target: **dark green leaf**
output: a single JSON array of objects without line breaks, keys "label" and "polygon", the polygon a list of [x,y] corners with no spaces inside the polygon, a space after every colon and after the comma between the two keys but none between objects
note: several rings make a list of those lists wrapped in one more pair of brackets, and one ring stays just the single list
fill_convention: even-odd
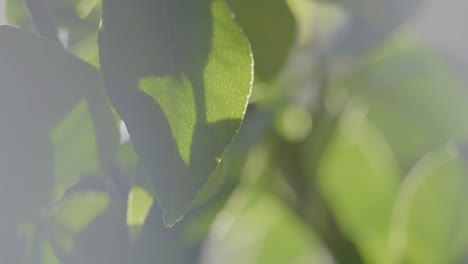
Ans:
[{"label": "dark green leaf", "polygon": [[158,200],[163,209],[166,224],[171,225],[181,218],[218,164],[224,150],[230,142],[241,124],[250,92],[252,77],[252,63],[248,44],[222,0],[191,1],[187,0],[137,0],[133,1],[119,0],[104,0],[103,5],[103,30],[100,35],[100,46],[101,64],[109,96],[113,105],[127,125],[134,148],[155,185]]},{"label": "dark green leaf", "polygon": [[274,78],[280,71],[285,63],[296,35],[296,22],[285,0],[228,0],[229,5],[235,14],[237,20],[243,29],[251,44],[255,63],[255,75],[259,80],[268,81]]}]

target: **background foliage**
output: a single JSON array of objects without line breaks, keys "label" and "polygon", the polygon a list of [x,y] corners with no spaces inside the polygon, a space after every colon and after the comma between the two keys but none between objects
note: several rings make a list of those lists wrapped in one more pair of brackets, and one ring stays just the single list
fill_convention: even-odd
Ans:
[{"label": "background foliage", "polygon": [[429,264],[466,263],[468,244],[467,147],[468,132],[467,113],[466,65],[417,38],[407,25],[427,0],[169,0],[6,0],[5,16],[9,25],[0,25],[0,262],[32,264],[105,263],[149,263],[180,264],[248,263]]}]

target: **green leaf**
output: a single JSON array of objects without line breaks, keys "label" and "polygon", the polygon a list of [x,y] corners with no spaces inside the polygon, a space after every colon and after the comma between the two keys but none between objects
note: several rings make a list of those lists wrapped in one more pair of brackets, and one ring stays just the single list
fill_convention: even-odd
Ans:
[{"label": "green leaf", "polygon": [[425,153],[443,144],[449,139],[466,140],[468,133],[468,127],[465,114],[468,110],[465,100],[468,96],[468,92],[460,76],[438,55],[417,43],[397,35],[396,37],[377,50],[347,79],[342,82],[342,86],[348,88],[351,94],[363,97],[369,104],[369,117],[384,134],[405,169],[412,165]]},{"label": "green leaf", "polygon": [[[69,210],[66,217],[67,221],[61,223],[65,223],[63,231],[67,231],[66,227],[72,222],[74,217],[80,219],[81,225],[76,226],[81,227],[86,222],[85,228],[71,237],[73,242],[73,250],[69,255],[70,263],[108,263],[125,264],[130,263],[129,254],[130,246],[128,236],[128,230],[125,222],[126,218],[125,212],[127,204],[122,201],[122,197],[103,194],[84,193],[74,204],[76,210]],[[60,240],[59,246],[64,245]]]},{"label": "green leaf", "polygon": [[137,238],[145,222],[151,208],[153,204],[153,197],[149,194],[143,189],[139,187],[132,187],[129,193],[127,207],[127,225],[129,226],[131,234],[129,235],[133,236],[133,239]]},{"label": "green leaf", "polygon": [[97,7],[100,2],[99,0],[80,0],[75,2],[75,7],[79,17],[82,18],[84,18],[88,16],[93,10],[93,9]]},{"label": "green leaf", "polygon": [[262,81],[269,81],[276,77],[286,62],[290,49],[296,37],[296,24],[295,19],[285,0],[228,0],[229,5],[235,14],[236,19],[243,29],[251,44],[255,63],[255,76]]},{"label": "green leaf", "polygon": [[[298,44],[302,45],[311,40],[312,35],[315,34],[313,25],[317,22],[317,10],[319,7],[317,3],[312,1],[306,0],[286,0],[286,2],[290,8],[292,13],[297,21],[297,28],[298,28],[297,32],[298,38],[297,36]],[[320,28],[325,28],[322,24]]]},{"label": "green leaf", "polygon": [[41,259],[41,263],[46,264],[63,264],[58,258],[54,251],[54,250],[50,242],[48,241],[44,241],[44,242],[42,245]]},{"label": "green leaf", "polygon": [[292,104],[288,104],[280,108],[275,118],[275,127],[277,132],[286,140],[290,142],[299,142],[305,138],[310,132],[313,126],[311,114],[307,110],[302,107]]},{"label": "green leaf", "polygon": [[98,35],[98,31],[92,32],[87,35],[85,35],[82,39],[78,40],[75,44],[71,46],[69,50],[75,55],[98,69],[100,67],[99,62],[99,57],[97,43]]},{"label": "green leaf", "polygon": [[245,188],[239,188],[233,195],[225,207],[219,214],[212,227],[203,251],[200,263],[212,264],[217,263],[233,264],[233,263],[254,264],[313,263],[323,263],[319,256],[321,248],[314,233],[309,230],[300,220],[271,193]]},{"label": "green leaf", "polygon": [[134,148],[155,186],[158,201],[163,209],[166,224],[171,225],[178,221],[183,215],[218,164],[224,150],[228,146],[239,127],[245,111],[251,89],[252,75],[252,61],[248,44],[232,17],[223,0],[204,0],[200,1],[178,0],[130,0],[103,1],[103,29],[100,35],[100,46],[101,66],[111,102],[127,126]]},{"label": "green leaf", "polygon": [[7,23],[22,26],[32,26],[27,9],[26,8],[23,1],[17,0],[6,0],[5,3],[5,14]]},{"label": "green leaf", "polygon": [[131,143],[128,141],[120,145],[118,152],[119,161],[123,171],[128,175],[131,182],[132,188],[140,188],[142,189],[151,196],[154,197],[156,196],[155,188],[152,182],[144,168],[141,164],[135,151]]},{"label": "green leaf", "polygon": [[388,145],[381,135],[366,119],[365,111],[354,103],[347,106],[345,111],[339,123],[337,132],[332,138],[330,143],[320,161],[317,178],[321,192],[336,218],[339,226],[345,235],[358,246],[368,263],[381,263],[385,259],[392,208],[400,179],[400,175],[397,163]]},{"label": "green leaf", "polygon": [[448,144],[443,148],[424,157],[415,165],[405,180],[399,193],[394,212],[390,244],[391,256],[391,263],[453,263],[465,250],[468,245],[468,199],[466,192],[467,182],[463,163],[455,146]]},{"label": "green leaf", "polygon": [[150,210],[152,207],[154,202],[154,198],[156,195],[154,186],[145,170],[138,159],[137,155],[135,152],[131,143],[127,141],[126,143],[121,144],[118,153],[119,161],[123,171],[128,175],[131,182],[131,186],[127,200],[127,209],[126,222],[129,229],[130,239],[135,240],[140,237],[142,229]]},{"label": "green leaf", "polygon": [[85,230],[88,225],[110,205],[110,199],[105,193],[84,192],[86,193],[76,193],[72,194],[64,200],[60,206],[54,213],[54,223],[64,227],[73,234],[77,234]]}]

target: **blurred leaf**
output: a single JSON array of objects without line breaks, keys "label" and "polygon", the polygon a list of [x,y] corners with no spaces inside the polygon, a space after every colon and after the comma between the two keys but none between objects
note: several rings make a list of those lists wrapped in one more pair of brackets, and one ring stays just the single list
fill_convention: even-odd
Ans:
[{"label": "blurred leaf", "polygon": [[312,128],[312,114],[302,107],[292,104],[290,104],[280,108],[277,115],[275,119],[275,127],[278,132],[282,137],[288,141],[293,142],[298,142],[304,139],[310,132]]},{"label": "blurred leaf", "polygon": [[120,164],[125,172],[131,180],[131,184],[135,187],[144,189],[146,193],[154,197],[156,196],[155,188],[145,169],[141,164],[136,153],[135,152],[131,142],[126,142],[121,144],[118,151],[118,156]]},{"label": "blurred leaf", "polygon": [[59,125],[52,131],[51,136],[54,147],[54,171],[55,181],[58,189],[54,191],[56,197],[61,195],[67,187],[75,183],[83,176],[91,176],[100,172],[100,166],[96,148],[96,141],[92,121],[89,114],[87,105],[85,100],[81,100]]},{"label": "blurred leaf", "polygon": [[322,2],[331,2],[339,4],[337,6],[341,12],[340,26],[333,36],[329,46],[327,45],[326,50],[327,56],[337,61],[337,67],[343,67],[351,59],[358,62],[370,52],[381,45],[391,41],[394,34],[399,28],[403,28],[405,22],[411,25],[412,21],[412,17],[416,14],[420,6],[424,6],[425,0],[322,0]]},{"label": "blurred leaf", "polygon": [[126,221],[129,228],[130,237],[133,241],[140,237],[143,226],[150,210],[153,205],[154,199],[156,195],[154,186],[140,162],[132,146],[131,142],[128,141],[122,144],[121,143],[118,153],[119,161],[124,173],[128,174],[131,181],[131,188],[128,195]]},{"label": "blurred leaf", "polygon": [[[112,208],[110,198],[106,193],[92,192],[81,192],[79,193],[74,193],[64,199],[58,208],[55,209],[51,218],[50,225],[53,233],[53,238],[59,246],[58,250],[62,251],[69,257],[69,261],[81,259],[86,256],[81,256],[76,252],[81,252],[81,254],[90,255],[95,250],[83,251],[82,239],[89,232],[88,230],[96,220],[109,212]],[[96,243],[93,247],[97,250],[101,249],[106,247]],[[110,221],[106,224],[112,227],[116,225],[115,221]],[[93,236],[97,236],[103,233],[102,229]],[[113,241],[109,240],[107,244],[112,245]]]},{"label": "blurred leaf", "polygon": [[24,27],[30,27],[32,23],[30,19],[29,14],[23,2],[24,1],[16,0],[6,0],[6,8],[5,12],[7,23]]},{"label": "blurred leaf", "polygon": [[335,2],[340,4],[347,16],[340,30],[336,35],[330,46],[328,51],[335,55],[339,54],[351,56],[363,55],[380,44],[384,43],[398,27],[411,18],[415,14],[423,0],[330,0],[330,2]]},{"label": "blurred leaf", "polygon": [[[92,0],[76,0],[69,3],[74,5],[71,8],[75,9],[77,14],[72,19],[68,18],[69,19],[58,20],[59,27],[65,29],[64,31],[67,37],[67,46],[72,53],[97,68],[99,68],[98,37],[99,26],[101,19],[101,5],[100,1]],[[53,0],[57,2],[62,0]]]},{"label": "blurred leaf", "polygon": [[286,61],[291,47],[295,39],[296,33],[296,22],[285,0],[228,0],[229,5],[235,14],[236,19],[243,29],[251,44],[255,63],[255,74],[258,79],[264,81],[272,80],[279,73]]},{"label": "blurred leaf", "polygon": [[71,52],[78,57],[89,63],[93,66],[97,68],[99,68],[100,67],[99,62],[99,56],[98,52],[97,43],[98,36],[97,32],[93,32],[88,35],[84,37],[80,40],[70,47],[70,52]]},{"label": "blurred leaf", "polygon": [[[131,263],[130,258],[130,247],[125,213],[126,207],[122,197],[116,196],[111,196],[106,199],[112,201],[106,209],[99,214],[88,225],[88,227],[74,237],[75,245],[73,252],[69,257],[71,264],[94,263],[98,264],[102,263],[125,264]],[[74,212],[72,215],[76,215]]]},{"label": "blurred leaf", "polygon": [[398,197],[394,213],[390,244],[392,263],[453,263],[466,249],[468,245],[468,212],[466,191],[467,181],[463,163],[455,146],[448,144],[447,146],[422,158],[413,168],[404,182]]},{"label": "blurred leaf", "polygon": [[166,225],[172,225],[181,218],[218,164],[224,150],[228,146],[239,127],[245,111],[250,91],[252,76],[250,51],[247,43],[240,30],[236,25],[222,0],[192,1],[183,0],[163,1],[136,0],[103,1],[103,30],[100,35],[101,64],[111,102],[127,125],[134,148],[155,186],[158,200],[164,211],[164,217]]},{"label": "blurred leaf", "polygon": [[[108,211],[110,207],[110,201],[109,197],[106,193],[90,192],[76,192],[66,197],[53,209],[45,212],[44,216],[34,222],[21,225],[21,233],[23,237],[27,239],[28,245],[24,255],[24,263],[36,263],[40,264],[59,263],[65,264],[72,263],[81,263],[83,256],[77,255],[77,251],[86,256],[91,255],[93,251],[83,252],[81,247],[81,236],[86,233],[91,224]],[[105,247],[101,245],[97,244],[92,246],[97,250]],[[115,226],[114,222],[110,221],[105,224],[111,226]]]},{"label": "blurred leaf", "polygon": [[412,15],[413,15],[420,5],[425,0],[390,0],[392,1],[384,0],[327,0],[330,2],[338,3],[350,11],[354,14],[367,19],[371,23],[377,24],[382,27],[385,26],[389,27],[390,26],[394,27],[407,20]]},{"label": "blurred leaf", "polygon": [[84,174],[92,172],[98,174],[109,166],[114,157],[114,152],[118,142],[118,131],[112,126],[115,122],[111,111],[104,95],[100,76],[94,68],[76,58],[55,43],[23,30],[7,26],[0,26],[0,80],[2,84],[0,100],[0,121],[3,125],[0,134],[0,209],[2,213],[1,231],[3,239],[9,239],[11,245],[16,238],[3,235],[3,229],[14,230],[22,221],[33,218],[38,218],[43,210],[51,201],[59,198],[67,184],[73,183]]},{"label": "blurred leaf", "polygon": [[75,7],[79,17],[82,18],[83,18],[87,17],[100,2],[99,0],[79,0],[77,1],[76,2]]},{"label": "blurred leaf", "polygon": [[285,207],[272,194],[241,188],[236,191],[225,208],[218,216],[213,226],[201,258],[201,263],[211,264],[216,263],[270,264],[299,263],[320,263],[320,247],[314,237],[313,233],[308,230],[298,218]]},{"label": "blurred leaf", "polygon": [[76,193],[72,194],[63,201],[61,206],[54,212],[54,218],[55,224],[59,224],[60,226],[64,227],[69,231],[75,234],[82,232],[91,222],[107,208],[110,203],[109,197],[103,193],[98,193],[87,192],[83,193]]},{"label": "blurred leaf", "polygon": [[49,241],[45,241],[42,246],[42,262],[40,263],[47,264],[63,264],[58,258],[53,249],[52,246]]},{"label": "blurred leaf", "polygon": [[313,1],[305,0],[285,0],[290,8],[292,13],[297,21],[298,30],[298,40],[299,44],[303,44],[310,40],[312,31],[312,23],[314,19],[315,11],[315,4]]},{"label": "blurred leaf", "polygon": [[369,116],[388,140],[404,168],[410,166],[424,153],[441,145],[449,139],[466,140],[468,133],[468,127],[465,114],[468,110],[468,106],[465,102],[468,95],[460,76],[451,68],[436,54],[416,43],[397,37],[371,55],[363,65],[349,78],[343,81],[341,85],[348,88],[352,94],[358,94],[370,103]]},{"label": "blurred leaf", "polygon": [[396,194],[400,178],[398,166],[388,145],[379,132],[367,121],[365,112],[355,102],[348,105],[339,123],[338,129],[322,157],[319,166],[317,178],[321,192],[336,218],[339,226],[348,238],[354,241],[363,254],[368,263],[382,263],[387,251],[387,243],[391,214],[394,198]]},{"label": "blurred leaf", "polygon": [[[132,237],[133,240],[138,237],[141,230],[144,224],[146,219],[153,204],[153,197],[149,194],[143,189],[139,187],[131,187],[128,197],[127,214],[127,225],[129,226]],[[132,231],[135,232],[137,233],[132,233]]]}]

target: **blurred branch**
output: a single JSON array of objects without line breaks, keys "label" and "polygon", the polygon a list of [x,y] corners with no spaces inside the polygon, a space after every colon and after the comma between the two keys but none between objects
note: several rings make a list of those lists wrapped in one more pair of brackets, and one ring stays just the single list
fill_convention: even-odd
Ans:
[{"label": "blurred branch", "polygon": [[59,43],[58,34],[58,29],[43,0],[23,0],[28,10],[32,20],[38,33],[42,36],[53,40]]},{"label": "blurred branch", "polygon": [[[310,229],[318,235],[325,246],[331,253],[335,259],[337,264],[360,264],[364,263],[359,251],[354,243],[346,238],[339,228],[328,206],[318,191],[313,184],[306,184],[305,179],[308,175],[301,166],[299,162],[294,162],[293,166],[287,168],[297,168],[293,171],[283,169],[283,173],[289,185],[296,195],[296,199],[292,200],[278,191],[274,192],[278,198],[296,213]],[[295,148],[295,155],[291,151],[287,153],[293,158],[289,162],[293,161],[295,156],[299,153],[299,148]],[[302,186],[296,182],[290,182],[292,178],[298,179],[302,179]],[[283,159],[286,155],[281,157]],[[284,146],[282,149],[286,149]]]},{"label": "blurred branch", "polygon": [[[346,237],[340,230],[328,205],[315,184],[315,177],[318,170],[320,160],[325,152],[336,129],[341,112],[340,108],[335,112],[331,112],[327,109],[325,101],[327,96],[327,90],[330,85],[330,72],[328,64],[328,59],[326,54],[322,54],[313,73],[317,82],[317,86],[316,100],[311,113],[314,121],[314,126],[306,144],[311,148],[306,161],[302,160],[304,142],[293,144],[277,139],[279,145],[276,151],[278,161],[282,166],[282,171],[286,181],[295,195],[295,200],[289,199],[280,193],[276,193],[278,197],[290,207],[303,221],[312,231],[318,235],[326,247],[334,257],[337,264],[361,264],[365,262],[355,244]],[[307,169],[303,166],[307,163]]]}]

